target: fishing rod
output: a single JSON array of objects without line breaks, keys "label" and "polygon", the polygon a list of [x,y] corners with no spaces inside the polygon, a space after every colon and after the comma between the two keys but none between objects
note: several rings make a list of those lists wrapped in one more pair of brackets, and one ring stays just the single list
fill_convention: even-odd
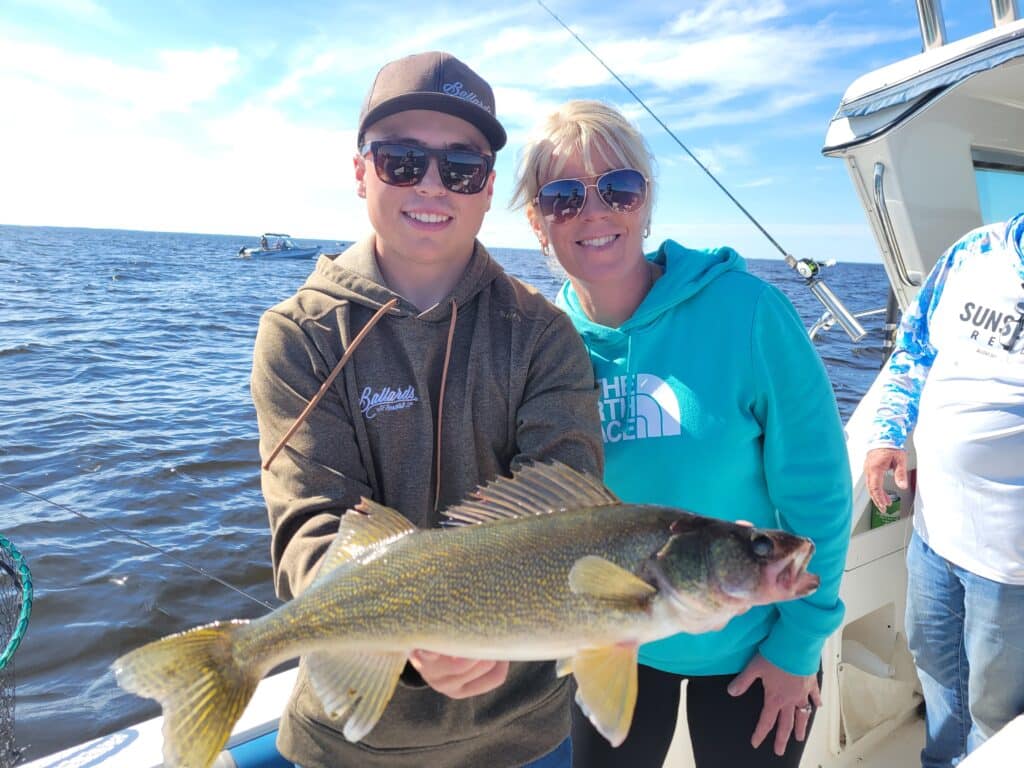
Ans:
[{"label": "fishing rod", "polygon": [[101,529],[115,533],[175,561],[186,568],[226,587],[244,597],[272,611],[275,607],[240,588],[213,574],[200,566],[195,565],[169,551],[160,548],[131,533],[105,523],[65,505],[31,491],[19,487],[0,479],[0,485],[53,506],[61,510],[72,514]]},{"label": "fishing rod", "polygon": [[855,316],[828,287],[820,276],[820,269],[831,264],[807,258],[797,259],[789,253],[716,177],[622,78],[574,31],[552,10],[541,0],[535,1],[586,50],[637,102],[698,166],[782,255],[788,265],[802,277],[813,294],[854,342],[864,338],[866,332]]}]

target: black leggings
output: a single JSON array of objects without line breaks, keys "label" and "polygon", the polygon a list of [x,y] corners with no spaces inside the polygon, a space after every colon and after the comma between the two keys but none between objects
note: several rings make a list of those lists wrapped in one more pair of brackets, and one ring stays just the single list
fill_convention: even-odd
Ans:
[{"label": "black leggings", "polygon": [[[761,713],[764,696],[760,681],[755,681],[741,697],[730,696],[725,688],[737,674],[710,676],[682,676],[639,665],[639,689],[637,703],[627,740],[615,749],[597,732],[575,704],[572,708],[572,734],[573,768],[662,768],[675,730],[680,697],[681,681],[688,679],[686,712],[696,768],[797,768],[803,753],[805,743],[796,741],[792,735],[782,758],[774,754],[774,728],[756,750],[751,747],[750,740]],[[813,721],[813,713],[808,726],[808,735]]]}]

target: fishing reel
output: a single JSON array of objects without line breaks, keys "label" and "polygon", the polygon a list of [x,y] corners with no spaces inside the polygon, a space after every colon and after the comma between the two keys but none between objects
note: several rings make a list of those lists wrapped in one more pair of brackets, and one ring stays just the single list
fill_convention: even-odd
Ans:
[{"label": "fishing reel", "polygon": [[832,291],[820,276],[822,269],[836,265],[835,260],[819,261],[809,258],[797,259],[789,255],[786,262],[806,281],[806,285],[826,310],[815,324],[810,333],[810,338],[814,338],[818,331],[830,329],[836,322],[840,325],[854,343],[866,337],[866,332],[857,318]]},{"label": "fishing reel", "polygon": [[808,280],[814,279],[823,268],[835,266],[836,260],[830,260],[822,262],[807,258],[795,260],[794,268],[800,276]]}]

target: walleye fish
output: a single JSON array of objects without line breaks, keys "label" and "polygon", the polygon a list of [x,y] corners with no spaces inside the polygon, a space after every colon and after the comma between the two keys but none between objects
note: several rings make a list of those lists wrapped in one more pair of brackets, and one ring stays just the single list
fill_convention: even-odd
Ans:
[{"label": "walleye fish", "polygon": [[671,507],[622,503],[604,485],[561,464],[537,464],[478,488],[467,501],[444,512],[453,526],[421,531],[396,511],[367,499],[345,514],[315,580],[301,595],[257,620],[218,622],[154,641],[117,659],[112,665],[119,684],[128,691],[160,701],[164,715],[164,760],[168,767],[208,768],[222,749],[262,676],[282,661],[302,655],[323,708],[353,743],[366,735],[382,716],[412,649],[480,659],[556,660],[557,675],[575,675],[578,703],[600,732],[616,747],[628,734],[637,695],[637,645],[681,632],[697,633],[717,629],[752,606],[805,596],[817,589],[819,579],[805,570],[815,546],[807,539],[776,530],[765,530],[699,516]]}]

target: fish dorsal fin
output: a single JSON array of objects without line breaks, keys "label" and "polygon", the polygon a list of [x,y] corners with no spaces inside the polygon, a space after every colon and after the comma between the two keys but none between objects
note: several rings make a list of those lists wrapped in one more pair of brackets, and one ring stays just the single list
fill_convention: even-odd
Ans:
[{"label": "fish dorsal fin", "polygon": [[360,653],[319,651],[306,656],[306,663],[313,688],[327,715],[332,719],[344,721],[343,734],[349,742],[358,742],[373,728],[383,713],[392,696],[407,659],[406,652],[382,653]]},{"label": "fish dorsal fin", "polygon": [[572,660],[571,666],[577,685],[576,701],[595,728],[616,748],[625,740],[630,728],[637,697],[638,686],[637,671],[637,645],[633,643],[579,651]]},{"label": "fish dorsal fin", "polygon": [[469,500],[443,511],[451,525],[475,524],[498,520],[549,514],[572,508],[606,506],[621,503],[619,499],[599,481],[558,462],[534,463],[523,466],[511,479],[499,477],[473,491]]},{"label": "fish dorsal fin", "polygon": [[587,555],[576,561],[569,572],[569,586],[573,593],[610,601],[631,603],[644,602],[657,593],[657,589],[633,574],[608,560],[594,555]]},{"label": "fish dorsal fin", "polygon": [[395,541],[418,530],[415,525],[397,511],[363,497],[361,502],[342,516],[337,533],[324,558],[314,584],[340,567],[353,563],[364,563],[374,559]]}]

